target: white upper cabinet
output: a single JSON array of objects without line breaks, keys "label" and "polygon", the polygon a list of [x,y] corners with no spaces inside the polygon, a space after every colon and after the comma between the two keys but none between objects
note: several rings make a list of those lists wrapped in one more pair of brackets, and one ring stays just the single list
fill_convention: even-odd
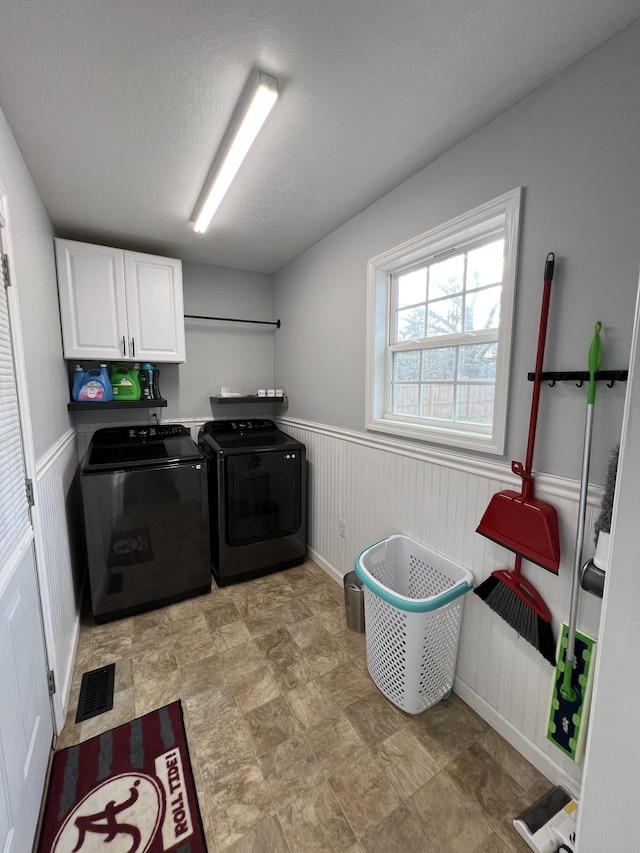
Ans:
[{"label": "white upper cabinet", "polygon": [[182,268],[180,260],[61,239],[55,240],[64,352],[65,358],[111,361],[185,362],[185,349]]}]

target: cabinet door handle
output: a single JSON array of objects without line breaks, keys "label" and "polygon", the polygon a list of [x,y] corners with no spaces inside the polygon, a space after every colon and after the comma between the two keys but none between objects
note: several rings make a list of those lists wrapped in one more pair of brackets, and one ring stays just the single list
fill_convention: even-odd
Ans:
[{"label": "cabinet door handle", "polygon": [[126,357],[126,340],[125,336],[122,336],[122,347],[123,357]]},{"label": "cabinet door handle", "polygon": [[134,358],[135,358],[135,339],[133,336],[131,339],[131,357]]}]

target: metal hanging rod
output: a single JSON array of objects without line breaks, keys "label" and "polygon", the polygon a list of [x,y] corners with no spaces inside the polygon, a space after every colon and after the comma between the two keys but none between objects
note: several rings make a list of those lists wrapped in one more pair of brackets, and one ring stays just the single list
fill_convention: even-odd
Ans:
[{"label": "metal hanging rod", "polygon": [[280,319],[273,321],[265,321],[246,319],[223,317],[200,315],[189,315],[185,314],[184,318],[220,321],[228,322],[243,323],[266,325],[272,325],[278,328],[282,327]]}]

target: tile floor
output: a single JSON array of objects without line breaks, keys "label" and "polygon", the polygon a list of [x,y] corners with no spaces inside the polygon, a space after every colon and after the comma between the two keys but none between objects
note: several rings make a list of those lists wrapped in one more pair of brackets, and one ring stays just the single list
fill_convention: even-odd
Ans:
[{"label": "tile floor", "polygon": [[[529,849],[514,832],[510,821],[552,785],[455,695],[416,717],[401,712],[379,693],[367,672],[364,636],[345,627],[343,589],[310,560],[301,567],[227,588],[159,610],[98,626],[89,617],[83,618],[67,724],[56,745],[60,749],[181,698],[209,853],[332,853],[525,853]],[[114,710],[76,725],[74,721],[82,672],[116,661]]]}]

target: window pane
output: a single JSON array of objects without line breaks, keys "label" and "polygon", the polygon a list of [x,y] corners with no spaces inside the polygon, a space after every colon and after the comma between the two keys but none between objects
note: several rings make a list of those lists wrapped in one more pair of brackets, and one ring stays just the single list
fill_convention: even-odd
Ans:
[{"label": "window pane", "polygon": [[498,285],[478,292],[467,293],[465,312],[465,331],[475,331],[498,328],[500,317],[500,303],[502,287]]},{"label": "window pane", "polygon": [[495,283],[502,282],[503,272],[503,262],[504,240],[502,239],[468,252],[467,273],[467,289],[479,287]]},{"label": "window pane", "polygon": [[450,347],[448,348],[443,348],[424,350],[423,353],[421,377],[423,381],[436,380],[453,380],[455,377],[455,370],[456,348]]},{"label": "window pane", "polygon": [[408,273],[399,275],[398,280],[398,307],[401,308],[409,305],[413,305],[426,301],[427,273],[426,267]]},{"label": "window pane", "polygon": [[422,386],[421,415],[425,417],[452,421],[454,412],[454,389],[452,384],[430,384]]},{"label": "window pane", "polygon": [[460,296],[449,299],[445,299],[429,305],[427,320],[427,336],[434,336],[438,335],[460,333],[462,330],[462,298]]},{"label": "window pane", "polygon": [[416,416],[419,414],[419,385],[404,385],[393,384],[393,391],[392,411],[397,414],[411,415]]},{"label": "window pane", "polygon": [[458,368],[458,379],[464,380],[477,379],[495,379],[496,371],[497,347],[496,342],[487,344],[469,345],[460,347]]},{"label": "window pane", "polygon": [[463,290],[464,272],[464,255],[458,255],[433,264],[429,267],[429,299],[432,300],[455,293],[459,293]]},{"label": "window pane", "polygon": [[493,409],[495,384],[459,384],[458,389],[457,412],[456,421],[462,422],[491,425],[493,417]]},{"label": "window pane", "polygon": [[413,340],[422,340],[425,336],[425,307],[421,306],[403,310],[397,311],[397,322],[396,341]]},{"label": "window pane", "polygon": [[413,351],[411,352],[398,352],[393,354],[393,381],[415,382],[419,380],[420,376],[420,351]]}]

